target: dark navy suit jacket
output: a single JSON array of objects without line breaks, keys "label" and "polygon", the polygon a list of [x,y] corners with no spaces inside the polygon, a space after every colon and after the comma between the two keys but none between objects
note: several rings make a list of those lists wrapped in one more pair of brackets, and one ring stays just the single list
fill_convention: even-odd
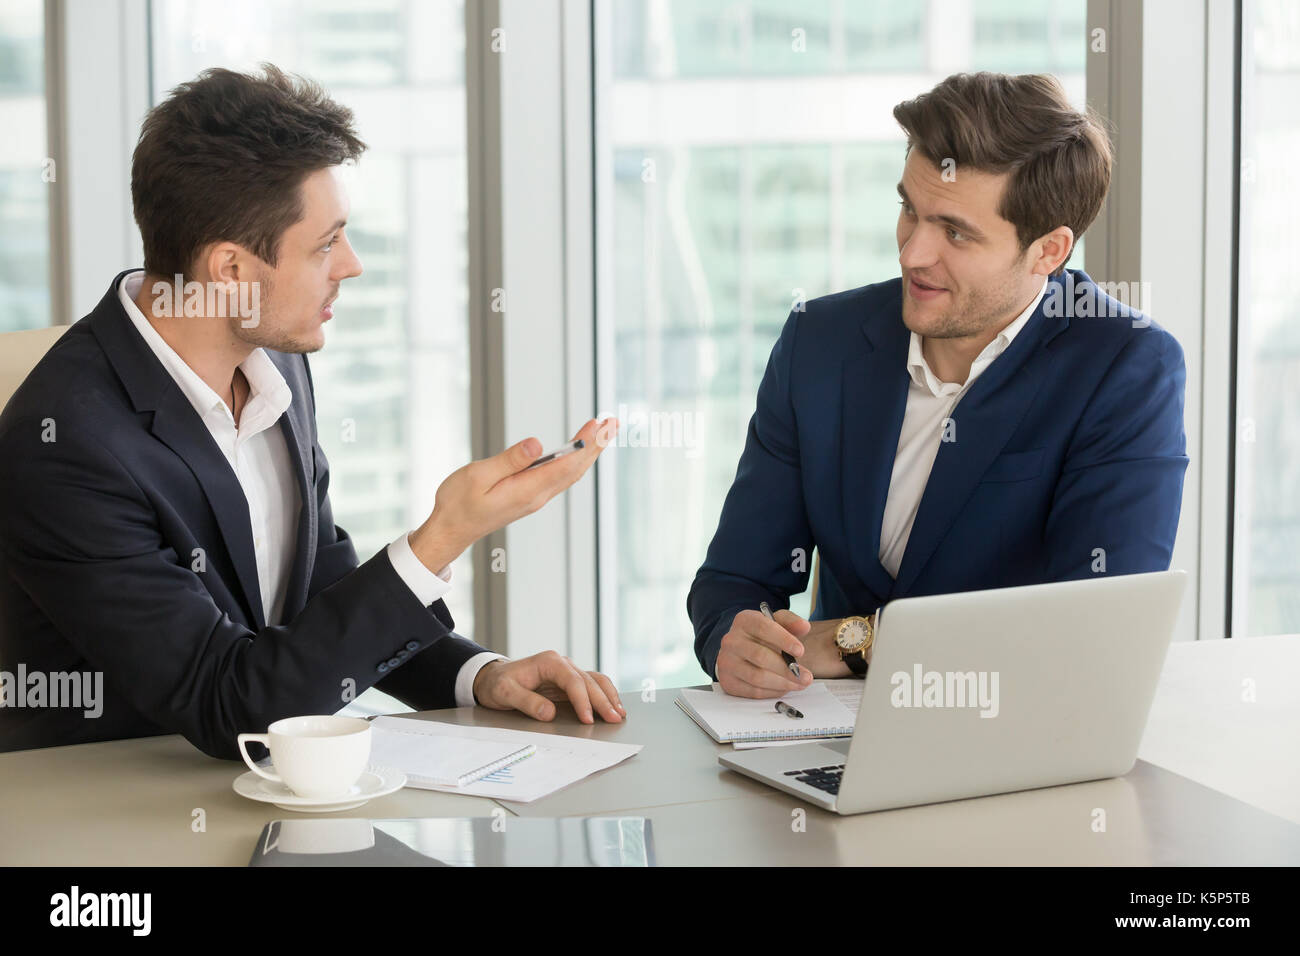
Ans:
[{"label": "dark navy suit jacket", "polygon": [[1050,283],[1035,312],[1006,350],[986,368],[952,412],[955,440],[940,443],[896,579],[878,561],[882,519],[910,382],[906,366],[911,335],[902,320],[900,278],[809,301],[804,312],[791,313],[769,358],[743,453],[716,532],[686,600],[701,665],[714,678],[719,645],[737,612],[765,601],[782,608],[807,587],[813,545],[821,556],[814,619],[870,614],[893,598],[982,589],[1168,569],[1177,528],[1187,459],[1183,419],[1185,369],[1182,349],[1173,337],[1143,314],[1109,297],[1081,270],[1066,270]]},{"label": "dark navy suit jacket", "polygon": [[210,755],[238,760],[235,737],[290,715],[338,712],[351,679],[357,694],[373,684],[418,710],[455,706],[454,685],[459,666],[483,648],[458,636],[443,601],[425,607],[399,577],[383,549],[360,567],[351,539],[334,523],[328,497],[329,469],[317,437],[313,388],[306,356],[266,350],[292,391],[292,403],[280,420],[303,504],[280,627],[265,622],[247,504],[236,476],[191,404],[134,328],[115,291],[120,274],[94,311],[71,327],[40,361],[0,415],[0,669],[10,672],[103,672],[103,713],[97,718],[84,717],[84,707],[0,707],[0,751],[176,732]]}]

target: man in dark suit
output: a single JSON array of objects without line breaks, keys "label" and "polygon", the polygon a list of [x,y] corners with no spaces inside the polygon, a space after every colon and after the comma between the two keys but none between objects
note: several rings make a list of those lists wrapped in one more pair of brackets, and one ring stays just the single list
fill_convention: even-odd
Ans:
[{"label": "man in dark suit", "polygon": [[[290,715],[334,712],[370,685],[420,709],[476,704],[553,719],[556,700],[568,699],[584,721],[620,721],[625,713],[610,680],[551,651],[511,662],[457,635],[444,602],[452,561],[480,537],[542,507],[588,469],[618,423],[590,421],[578,434],[586,448],[527,471],[542,449],[534,437],[460,469],[442,482],[429,520],[362,564],[330,511],[328,464],[319,444],[308,352],[319,349],[342,281],[362,272],[345,232],[349,206],[338,169],[366,148],[351,129],[351,113],[313,86],[267,67],[264,78],[210,70],[149,113],[133,160],[132,194],[145,251],[145,269],[118,275],[97,307],[57,341],[0,415],[0,668],[7,676],[0,716],[0,751],[176,732],[210,755],[238,760],[236,736]],[[58,700],[79,676],[102,683],[102,700]]]},{"label": "man in dark suit", "polygon": [[[893,598],[1168,569],[1176,534],[1186,459],[1183,423],[1184,361],[1178,341],[1143,314],[1109,297],[1083,271],[1063,269],[1075,242],[1100,211],[1108,189],[1112,153],[1096,120],[1075,111],[1052,76],[957,75],[893,112],[909,137],[897,230],[902,277],[814,300],[790,315],[770,356],[743,454],[717,530],[687,599],[700,665],[734,696],[775,697],[822,677],[862,675],[870,661],[867,620]],[[789,596],[807,587],[813,546],[820,556],[812,622],[788,611]],[[756,610],[762,601],[781,608],[770,621]],[[803,664],[799,678],[786,666],[783,650]]]}]

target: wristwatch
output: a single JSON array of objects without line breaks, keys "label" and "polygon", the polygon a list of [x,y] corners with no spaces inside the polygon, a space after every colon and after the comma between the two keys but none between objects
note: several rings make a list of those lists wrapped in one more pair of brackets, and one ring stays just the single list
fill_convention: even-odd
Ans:
[{"label": "wristwatch", "polygon": [[874,627],[871,619],[859,616],[851,616],[843,620],[836,631],[835,642],[841,658],[856,676],[865,676],[868,668],[866,655],[874,640]]}]

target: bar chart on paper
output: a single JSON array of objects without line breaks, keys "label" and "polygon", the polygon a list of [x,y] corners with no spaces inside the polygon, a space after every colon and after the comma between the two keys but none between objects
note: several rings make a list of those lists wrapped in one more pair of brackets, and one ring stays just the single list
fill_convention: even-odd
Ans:
[{"label": "bar chart on paper", "polygon": [[[504,786],[509,786],[513,784],[515,779],[513,765],[502,767],[483,777],[477,782]],[[524,758],[525,761],[531,758]]]},{"label": "bar chart on paper", "polygon": [[526,758],[496,770],[482,778],[456,791],[463,793],[522,803],[531,802],[632,756],[640,750],[641,746],[586,740],[558,735],[511,732],[536,744],[536,751]]}]

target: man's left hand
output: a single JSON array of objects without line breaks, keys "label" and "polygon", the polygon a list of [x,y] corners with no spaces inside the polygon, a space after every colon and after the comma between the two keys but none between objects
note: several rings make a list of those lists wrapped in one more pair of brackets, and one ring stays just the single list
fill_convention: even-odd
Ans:
[{"label": "man's left hand", "polygon": [[491,661],[479,670],[473,685],[474,696],[480,705],[497,710],[516,709],[538,720],[551,721],[556,715],[555,701],[570,701],[581,722],[594,723],[593,710],[608,722],[621,722],[627,714],[609,677],[598,672],[581,670],[567,658],[554,651],[547,651],[515,661]]}]

